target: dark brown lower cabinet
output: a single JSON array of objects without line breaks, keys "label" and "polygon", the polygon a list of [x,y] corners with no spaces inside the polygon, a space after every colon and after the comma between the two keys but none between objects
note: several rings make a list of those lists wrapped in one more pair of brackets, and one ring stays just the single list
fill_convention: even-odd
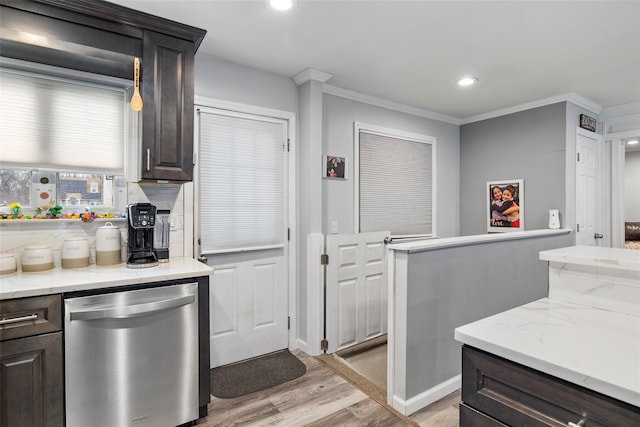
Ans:
[{"label": "dark brown lower cabinet", "polygon": [[62,306],[61,294],[4,300],[0,302],[0,427],[54,427],[64,426],[64,396]]},{"label": "dark brown lower cabinet", "polygon": [[0,426],[5,427],[17,427],[64,426],[64,411],[63,362],[62,358],[63,344],[62,332],[53,333],[0,342]]},{"label": "dark brown lower cabinet", "polygon": [[464,345],[462,351],[462,401],[460,405],[460,426],[520,426],[535,427],[539,426],[602,427],[640,427],[640,408],[521,365],[483,351]]}]

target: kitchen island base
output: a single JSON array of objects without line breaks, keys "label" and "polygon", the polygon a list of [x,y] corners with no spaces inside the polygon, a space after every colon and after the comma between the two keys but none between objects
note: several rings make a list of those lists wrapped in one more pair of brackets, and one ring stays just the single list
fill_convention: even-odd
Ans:
[{"label": "kitchen island base", "polygon": [[495,426],[508,425],[557,426],[578,425],[586,427],[605,426],[640,426],[640,408],[568,382],[483,351],[464,345],[462,349],[462,401],[460,405],[460,426]]}]

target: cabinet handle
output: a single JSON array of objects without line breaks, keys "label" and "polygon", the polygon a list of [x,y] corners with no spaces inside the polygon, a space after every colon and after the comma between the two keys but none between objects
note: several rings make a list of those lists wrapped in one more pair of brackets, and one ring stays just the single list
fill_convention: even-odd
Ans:
[{"label": "cabinet handle", "polygon": [[568,427],[583,427],[585,423],[586,419],[581,419],[577,424],[572,422],[568,422]]},{"label": "cabinet handle", "polygon": [[150,169],[150,149],[147,149],[147,166],[146,170],[149,171]]},{"label": "cabinet handle", "polygon": [[21,322],[26,321],[34,321],[38,319],[38,315],[36,314],[32,314],[30,315],[12,318],[5,318],[1,320],[0,321],[0,325],[4,325]]}]

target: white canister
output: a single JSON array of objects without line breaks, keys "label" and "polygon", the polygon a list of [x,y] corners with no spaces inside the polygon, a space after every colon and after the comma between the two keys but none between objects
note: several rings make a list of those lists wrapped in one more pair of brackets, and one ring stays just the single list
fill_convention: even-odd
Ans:
[{"label": "white canister", "polygon": [[560,227],[559,210],[557,209],[552,209],[550,210],[549,211],[549,220],[548,225],[549,229],[559,229]]},{"label": "white canister", "polygon": [[64,239],[62,247],[62,268],[78,268],[87,267],[89,264],[89,249],[87,239],[82,237],[68,237]]},{"label": "white canister", "polygon": [[17,266],[15,256],[12,254],[0,254],[0,274],[11,274],[17,272]]},{"label": "white canister", "polygon": [[119,264],[121,261],[121,234],[119,228],[108,221],[103,227],[99,227],[96,233],[96,265],[101,266],[105,266]]},{"label": "white canister", "polygon": [[49,270],[54,268],[54,264],[51,249],[49,246],[43,245],[31,245],[25,247],[22,256],[22,272],[35,272]]}]

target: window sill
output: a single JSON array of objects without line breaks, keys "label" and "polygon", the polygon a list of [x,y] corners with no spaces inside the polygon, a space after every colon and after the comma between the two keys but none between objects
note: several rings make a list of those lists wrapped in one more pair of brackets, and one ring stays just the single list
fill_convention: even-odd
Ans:
[{"label": "window sill", "polygon": [[[30,219],[0,219],[0,224],[25,224],[32,223],[36,224],[63,223],[76,223],[83,222],[81,218],[53,218],[37,219],[34,218]],[[116,222],[125,222],[127,218],[119,217],[117,218],[97,218],[92,221],[97,223]]]}]

